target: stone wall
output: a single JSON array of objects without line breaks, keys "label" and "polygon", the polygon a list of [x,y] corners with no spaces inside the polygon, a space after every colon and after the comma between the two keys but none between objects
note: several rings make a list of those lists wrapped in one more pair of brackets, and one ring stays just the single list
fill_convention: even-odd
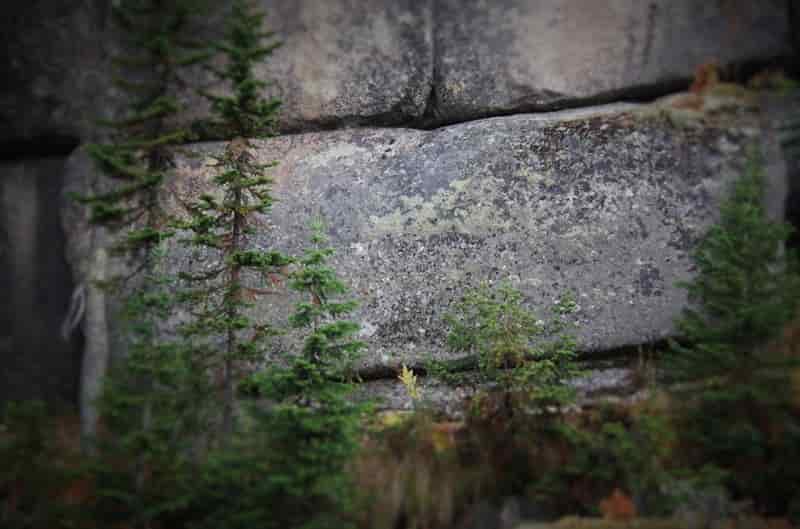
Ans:
[{"label": "stone wall", "polygon": [[[369,365],[391,365],[432,355],[445,356],[441,316],[461,289],[482,280],[511,279],[538,306],[546,307],[562,290],[574,290],[581,306],[581,345],[591,352],[667,337],[686,298],[673,282],[690,274],[687,251],[713,217],[726,185],[741,165],[747,143],[758,141],[770,159],[773,210],[782,211],[786,187],[782,154],[775,137],[776,116],[790,107],[777,102],[773,111],[751,101],[712,100],[706,109],[671,101],[642,107],[598,106],[609,102],[650,100],[687,87],[696,67],[707,62],[753,68],[784,62],[797,38],[797,10],[789,0],[707,2],[700,0],[612,0],[608,2],[516,0],[263,0],[268,24],[284,44],[257,70],[260,77],[274,82],[269,93],[283,100],[280,129],[294,134],[258,144],[258,157],[282,162],[275,171],[281,200],[261,237],[297,251],[311,215],[325,214],[338,252],[337,263],[363,304],[358,316],[370,345]],[[111,87],[111,57],[121,46],[118,31],[110,24],[107,0],[33,0],[8,7],[0,24],[5,45],[0,62],[0,160],[4,207],[0,222],[0,286],[11,301],[0,310],[0,352],[9,359],[7,395],[74,395],[77,351],[57,336],[71,286],[89,279],[99,235],[85,225],[85,214],[66,198],[59,212],[54,199],[63,176],[67,189],[83,193],[102,182],[79,150],[64,168],[53,157],[97,137],[96,119],[118,114],[121,95]],[[173,189],[188,193],[210,173],[199,161],[179,156]],[[177,94],[192,111],[185,118],[210,140],[217,139],[202,123],[206,104],[188,92]],[[221,27],[213,16],[196,31],[210,39]],[[208,142],[190,148],[205,155],[220,147]],[[112,319],[105,332],[116,345],[119,329]],[[275,303],[275,318],[292,301],[288,297]],[[52,224],[62,215],[65,236]],[[196,70],[191,79],[205,83],[205,73]],[[86,321],[107,322],[104,313]]]},{"label": "stone wall", "polygon": [[[719,3],[700,0],[614,0],[609,2],[510,0],[269,0],[262,0],[270,26],[283,45],[258,70],[259,77],[274,82],[272,93],[284,100],[281,125],[286,132],[359,125],[435,125],[500,114],[556,109],[621,99],[659,96],[687,84],[697,66],[707,62],[725,64],[763,63],[792,54],[789,0],[727,0]],[[113,115],[119,94],[111,89],[109,55],[119,49],[119,33],[110,23],[108,2],[97,0],[64,3],[44,0],[14,4],[0,23],[7,45],[0,72],[7,81],[0,91],[0,142],[57,135],[87,139],[95,133],[94,119]],[[206,105],[185,92],[191,119],[202,117]],[[210,39],[221,26],[213,17],[203,30]]]},{"label": "stone wall", "polygon": [[[391,366],[453,356],[446,348],[444,316],[463,291],[484,282],[511,281],[543,315],[563,293],[572,293],[581,307],[577,317],[580,350],[590,353],[657,341],[674,334],[674,321],[686,303],[685,291],[675,284],[691,277],[690,249],[716,217],[718,204],[743,168],[748,149],[755,146],[771,157],[769,203],[774,216],[781,217],[786,196],[786,173],[775,131],[787,109],[778,102],[767,106],[756,101],[707,97],[706,104],[718,110],[684,116],[674,98],[652,105],[614,105],[542,114],[524,114],[473,121],[426,131],[397,128],[368,128],[290,135],[254,142],[254,154],[261,163],[280,162],[271,172],[277,202],[271,214],[257,220],[257,246],[280,248],[298,256],[307,241],[312,219],[322,216],[337,254],[334,263],[362,304],[356,316],[369,347],[365,367]],[[175,216],[183,215],[182,202],[213,191],[213,157],[223,144],[197,144],[177,155],[175,176],[165,187],[164,206]],[[285,321],[294,298],[287,290],[261,300],[254,310],[278,323]],[[81,211],[72,207],[70,247],[85,248],[88,229],[76,223]],[[202,266],[202,261],[189,259],[173,241],[173,270]],[[78,153],[70,164],[78,174],[66,174],[69,182],[78,183],[86,169],[85,154]],[[70,251],[82,259],[88,251]]]}]

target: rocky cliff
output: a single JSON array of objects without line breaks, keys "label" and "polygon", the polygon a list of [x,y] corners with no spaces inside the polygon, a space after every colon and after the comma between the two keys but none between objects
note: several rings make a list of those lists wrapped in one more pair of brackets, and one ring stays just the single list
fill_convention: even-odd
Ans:
[{"label": "rocky cliff", "polygon": [[[769,156],[772,214],[781,217],[789,186],[776,132],[790,104],[760,96],[712,95],[698,102],[677,98],[633,106],[686,88],[697,66],[715,61],[733,78],[787,60],[792,54],[791,0],[637,1],[407,0],[264,1],[269,24],[284,44],[258,74],[275,82],[269,90],[284,101],[280,128],[289,135],[258,143],[258,158],[281,163],[274,171],[280,200],[260,236],[296,251],[311,217],[320,213],[328,220],[339,266],[363,304],[358,315],[370,350],[366,364],[391,366],[431,355],[446,356],[441,317],[461,289],[483,280],[511,279],[537,306],[545,306],[566,289],[578,295],[581,348],[595,352],[657,340],[673,333],[672,321],[686,301],[674,282],[692,274],[687,254],[712,219],[728,182],[738,173],[749,145],[756,144]],[[67,162],[67,150],[96,137],[95,119],[116,114],[120,95],[110,88],[110,55],[121,46],[109,21],[107,2],[88,0],[69,4],[40,0],[14,6],[0,26],[7,43],[1,72],[8,81],[0,90],[0,145],[6,161],[0,174],[4,198],[2,283],[12,300],[0,314],[0,344],[13,365],[9,373],[48,371],[57,380],[73,378],[77,344],[63,342],[57,332],[72,286],[88,279],[96,240],[74,203],[43,199],[44,187],[84,191],[99,181],[79,148]],[[195,156],[178,155],[170,192],[190,194],[204,187],[211,170],[202,160],[220,146],[210,141],[189,146]],[[185,119],[207,140],[221,140],[203,124],[204,105],[188,92],[179,94],[194,111]],[[212,36],[219,25],[211,18],[198,30]],[[61,262],[67,254],[73,282]],[[62,215],[65,235],[53,224]],[[202,71],[192,73],[196,82],[206,81]]]}]

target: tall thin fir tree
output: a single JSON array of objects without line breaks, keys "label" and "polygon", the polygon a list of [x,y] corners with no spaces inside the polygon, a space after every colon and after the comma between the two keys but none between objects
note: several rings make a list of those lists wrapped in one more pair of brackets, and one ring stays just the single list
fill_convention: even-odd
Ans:
[{"label": "tall thin fir tree", "polygon": [[[180,475],[175,466],[182,463],[179,431],[189,427],[186,417],[186,391],[178,391],[192,375],[181,358],[177,346],[165,340],[158,325],[172,314],[173,299],[170,293],[170,278],[161,271],[163,244],[172,234],[159,203],[159,194],[170,169],[169,148],[192,139],[189,129],[175,125],[183,109],[174,95],[187,87],[182,76],[183,69],[209,59],[208,47],[192,38],[206,5],[204,0],[124,0],[114,3],[112,12],[127,53],[114,58],[114,83],[131,102],[118,120],[104,121],[109,141],[87,146],[88,153],[109,180],[110,191],[77,198],[90,207],[90,222],[115,234],[111,250],[128,261],[126,274],[110,278],[106,287],[114,289],[124,301],[123,317],[127,323],[126,357],[123,365],[107,376],[103,368],[94,375],[101,380],[82,381],[86,388],[82,395],[82,433],[88,450],[124,461],[114,471],[102,474],[103,498],[115,498],[107,508],[129,513],[136,526],[147,527],[154,511],[144,506],[164,504],[172,499],[145,483],[147,474]],[[101,411],[110,440],[98,448],[96,429]],[[97,352],[106,358],[87,358],[83,361],[107,366],[109,350]],[[148,481],[163,487],[157,476]]]},{"label": "tall thin fir tree", "polygon": [[272,180],[265,174],[273,164],[259,164],[251,153],[253,147],[249,138],[269,136],[273,131],[279,101],[263,99],[260,94],[266,84],[254,76],[254,66],[268,56],[278,44],[264,42],[273,35],[262,30],[264,15],[249,0],[234,0],[224,36],[215,46],[226,60],[222,69],[212,69],[218,78],[231,89],[229,96],[206,93],[220,125],[234,136],[216,162],[222,171],[213,179],[221,192],[222,199],[208,194],[188,206],[188,219],[175,225],[191,234],[183,241],[187,246],[214,254],[216,262],[199,273],[185,272],[181,277],[189,283],[183,299],[191,304],[192,320],[181,328],[185,337],[194,341],[194,353],[206,369],[221,369],[223,393],[222,425],[223,439],[228,439],[234,430],[234,413],[236,381],[244,364],[262,359],[265,353],[264,338],[274,333],[271,327],[250,317],[248,311],[252,298],[273,292],[261,287],[291,261],[281,251],[257,249],[252,236],[257,214],[268,214],[273,202],[271,191]]},{"label": "tall thin fir tree", "polygon": [[346,298],[348,290],[328,262],[335,252],[327,244],[322,221],[317,219],[312,225],[311,245],[299,260],[297,269],[291,275],[289,286],[293,290],[305,295],[306,299],[296,304],[295,311],[290,317],[290,326],[307,332],[301,354],[290,357],[288,369],[279,367],[267,371],[263,379],[262,393],[278,403],[273,410],[261,416],[260,425],[269,432],[271,466],[274,477],[271,484],[273,496],[282,507],[279,513],[273,513],[274,521],[269,527],[343,528],[352,526],[356,492],[347,468],[358,449],[362,422],[371,405],[357,402],[351,397],[356,377],[354,366],[366,344],[356,337],[361,326],[346,317],[357,308],[357,301]]},{"label": "tall thin fir tree", "polygon": [[292,352],[250,378],[250,387],[272,404],[268,406],[252,404],[248,429],[235,438],[237,449],[224,451],[206,466],[203,505],[208,507],[202,527],[241,529],[249,527],[277,528],[339,529],[355,526],[356,489],[347,468],[358,449],[362,423],[369,406],[352,398],[354,383],[353,362],[366,344],[355,337],[360,325],[345,318],[356,306],[356,302],[346,298],[347,289],[328,262],[334,251],[326,246],[321,224],[314,224],[311,246],[296,263],[289,282],[290,288],[303,296],[290,317],[290,325],[306,335],[301,351]]}]

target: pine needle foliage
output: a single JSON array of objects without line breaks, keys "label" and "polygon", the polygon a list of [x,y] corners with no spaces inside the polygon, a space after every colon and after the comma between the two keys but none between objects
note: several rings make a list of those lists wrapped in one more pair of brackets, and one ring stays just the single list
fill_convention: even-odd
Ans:
[{"label": "pine needle foliage", "polygon": [[231,88],[230,95],[217,95],[207,91],[202,92],[210,100],[219,125],[225,130],[231,131],[232,135],[244,137],[259,137],[271,135],[276,122],[277,112],[281,102],[277,99],[264,99],[261,94],[268,84],[253,75],[254,66],[268,57],[281,44],[274,39],[274,34],[263,29],[265,15],[249,0],[233,0],[224,37],[212,46],[226,58],[224,67],[220,69],[207,66],[218,79]]},{"label": "pine needle foliage", "polygon": [[78,199],[89,206],[91,222],[117,229],[127,229],[116,247],[122,251],[146,254],[170,233],[157,206],[158,190],[169,169],[169,147],[192,140],[189,129],[173,125],[184,109],[174,94],[188,87],[181,74],[187,67],[207,61],[211,52],[205,44],[193,38],[199,14],[207,9],[206,0],[125,0],[114,4],[112,11],[117,27],[123,36],[126,54],[115,57],[113,61],[116,67],[114,82],[130,102],[120,118],[101,121],[111,141],[87,146],[88,153],[103,172],[117,182],[111,191]]},{"label": "pine needle foliage", "polygon": [[467,292],[446,319],[451,329],[447,342],[454,351],[475,354],[478,358],[479,373],[484,382],[499,382],[502,389],[522,395],[538,404],[562,404],[572,399],[573,390],[565,383],[579,374],[575,339],[570,333],[566,317],[577,309],[577,305],[568,297],[563,297],[552,308],[552,317],[545,322],[523,304],[523,294],[508,283],[503,283],[495,288],[485,285]]},{"label": "pine needle foliage", "polygon": [[795,314],[800,298],[800,282],[796,254],[783,248],[793,229],[786,223],[769,221],[763,206],[764,178],[761,157],[754,151],[750,156],[742,177],[736,181],[730,196],[720,207],[720,221],[712,226],[692,255],[696,269],[696,279],[684,285],[694,306],[686,310],[678,323],[679,331],[689,345],[673,344],[674,353],[670,363],[672,375],[680,380],[705,380],[733,375],[746,375],[762,368],[766,358],[758,353]]},{"label": "pine needle foliage", "polygon": [[125,299],[122,316],[127,325],[126,359],[107,376],[99,404],[104,420],[105,435],[97,441],[96,471],[98,491],[94,512],[100,522],[126,522],[138,527],[148,527],[152,521],[179,510],[186,499],[177,483],[189,463],[186,441],[188,433],[201,430],[201,420],[191,405],[193,386],[203,382],[178,344],[165,338],[162,326],[174,312],[174,278],[164,272],[163,243],[173,235],[164,212],[159,208],[159,191],[170,169],[169,149],[192,138],[188,130],[173,126],[183,109],[174,95],[186,87],[181,74],[186,67],[208,60],[208,47],[192,39],[199,16],[206,8],[204,0],[125,0],[114,4],[112,11],[127,54],[114,57],[116,86],[131,101],[119,119],[100,122],[106,129],[107,142],[88,145],[88,153],[109,180],[110,191],[77,198],[90,207],[90,221],[116,233],[113,249],[130,260],[132,272],[126,277],[114,277],[110,283]]},{"label": "pine needle foliage", "polygon": [[192,320],[181,328],[185,338],[194,342],[195,354],[207,369],[220,369],[222,373],[223,399],[222,424],[223,438],[229,438],[234,430],[234,411],[236,382],[246,364],[261,360],[265,355],[265,339],[275,333],[269,325],[254,320],[247,312],[254,298],[273,293],[261,287],[291,261],[280,251],[258,248],[253,238],[257,215],[268,214],[274,199],[271,193],[272,179],[265,173],[274,164],[260,164],[251,152],[250,134],[267,134],[264,126],[274,120],[278,104],[261,99],[259,92],[264,84],[254,76],[254,65],[271,53],[272,47],[260,44],[267,35],[261,28],[263,14],[248,0],[236,0],[233,4],[224,37],[213,46],[223,54],[227,66],[218,75],[232,90],[232,95],[223,97],[211,96],[214,114],[236,134],[216,161],[220,171],[213,180],[219,193],[204,195],[188,206],[188,218],[174,225],[189,233],[183,243],[210,256],[210,264],[200,273],[185,272],[182,277],[188,285],[182,299],[191,304]]},{"label": "pine needle foliage", "polygon": [[799,360],[779,353],[771,344],[796,313],[800,299],[800,272],[796,255],[784,248],[792,230],[787,224],[768,220],[762,202],[765,183],[760,155],[754,150],[741,177],[735,182],[730,197],[721,204],[721,216],[698,245],[693,255],[697,276],[686,285],[692,305],[677,322],[683,341],[673,343],[667,358],[667,374],[677,383],[672,390],[681,393],[680,428],[689,460],[724,471],[729,489],[737,496],[753,498],[758,509],[764,512],[786,512],[790,498],[800,501],[795,489],[800,476],[800,417],[791,402],[790,367],[797,367]]},{"label": "pine needle foliage", "polygon": [[275,366],[256,377],[260,393],[275,404],[268,410],[254,408],[253,415],[256,426],[266,438],[269,448],[262,456],[268,461],[269,474],[263,478],[256,490],[275,507],[263,521],[264,527],[339,528],[352,526],[356,490],[346,470],[357,450],[361,425],[368,406],[356,403],[352,398],[353,362],[365,344],[354,338],[359,329],[358,323],[343,319],[357,307],[355,301],[339,299],[347,290],[327,261],[334,251],[326,247],[321,224],[315,224],[311,247],[299,261],[299,267],[291,275],[290,288],[307,296],[307,300],[298,303],[290,319],[291,325],[307,332],[302,352],[288,358],[286,366]]},{"label": "pine needle foliage", "polygon": [[291,326],[298,329],[308,329],[310,333],[304,345],[303,352],[307,361],[325,368],[331,376],[341,375],[340,371],[351,365],[365,344],[351,337],[360,330],[357,323],[339,318],[352,312],[357,306],[357,301],[336,299],[347,292],[345,285],[338,278],[334,269],[327,265],[327,261],[334,253],[333,249],[325,246],[324,225],[318,220],[312,224],[311,247],[299,261],[300,269],[292,274],[289,287],[298,292],[305,293],[311,299],[298,304],[289,319]]},{"label": "pine needle foliage", "polygon": [[234,433],[231,444],[213,452],[203,468],[198,516],[202,528],[227,529],[266,528],[343,528],[352,526],[350,514],[355,496],[353,484],[345,471],[357,450],[361,421],[366,408],[350,399],[348,360],[365,345],[352,337],[358,328],[356,323],[340,319],[354,308],[354,302],[336,299],[345,293],[344,287],[326,261],[333,251],[322,246],[322,233],[315,230],[313,246],[298,263],[298,268],[291,273],[290,286],[308,300],[299,302],[291,318],[293,327],[308,331],[303,350],[276,359],[272,366],[249,377],[249,387],[256,390],[263,400],[248,406],[249,412]]}]

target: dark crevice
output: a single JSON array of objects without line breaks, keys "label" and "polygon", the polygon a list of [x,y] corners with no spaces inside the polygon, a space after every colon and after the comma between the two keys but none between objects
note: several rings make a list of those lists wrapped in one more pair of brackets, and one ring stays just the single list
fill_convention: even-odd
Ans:
[{"label": "dark crevice", "polygon": [[[284,124],[279,131],[279,135],[286,136],[360,128],[381,128],[429,131],[484,119],[532,113],[545,113],[566,110],[572,110],[612,103],[649,103],[661,97],[686,90],[691,82],[687,79],[634,88],[585,98],[565,98],[545,104],[538,103],[522,104],[506,109],[495,109],[482,112],[478,111],[447,116],[440,106],[435,86],[430,87],[424,111],[420,116],[411,118],[394,110],[371,116],[357,116],[335,117],[299,123]],[[198,140],[189,143],[202,143],[216,141],[227,141],[228,135],[221,131],[215,130],[202,120],[192,124],[192,130]]]},{"label": "dark crevice", "polygon": [[410,128],[425,130],[430,130],[483,119],[511,116],[521,114],[544,113],[585,108],[613,103],[649,103],[661,97],[686,90],[691,82],[686,79],[683,79],[605,93],[589,97],[576,98],[566,96],[546,103],[536,102],[522,102],[510,108],[468,112],[453,116],[444,116],[441,111],[432,116],[424,116],[420,119],[412,122]]},{"label": "dark crevice", "polygon": [[83,338],[79,332],[64,340],[60,334],[60,326],[66,316],[74,286],[74,279],[66,259],[66,237],[60,215],[60,206],[64,185],[63,171],[57,176],[46,173],[39,175],[39,209],[40,215],[38,229],[39,249],[37,263],[37,275],[40,279],[35,301],[42,323],[41,328],[45,334],[40,342],[40,350],[28,353],[42,355],[52,375],[41,385],[49,384],[53,387],[43,394],[47,401],[77,404]]},{"label": "dark crevice", "polygon": [[[796,251],[800,249],[800,143],[792,147],[786,149],[787,167],[787,176],[789,184],[788,194],[785,203],[785,221],[791,225],[794,229],[787,242],[787,247]],[[797,140],[800,141],[800,129],[797,132]],[[800,112],[797,117],[800,118]]]},{"label": "dark crevice", "polygon": [[439,73],[439,66],[438,62],[439,58],[437,51],[436,33],[434,29],[437,27],[438,17],[436,1],[432,1],[430,5],[431,19],[431,33],[430,37],[431,68],[429,79],[430,83],[427,88],[428,92],[421,119],[424,121],[431,121],[435,120],[439,117],[438,96],[436,88],[440,84]]},{"label": "dark crevice", "polygon": [[0,160],[5,161],[18,161],[27,159],[46,158],[48,157],[67,156],[80,145],[80,139],[76,137],[63,135],[54,134],[40,136],[28,139],[19,139],[2,142],[0,142]]},{"label": "dark crevice", "polygon": [[[60,326],[66,314],[73,286],[73,280],[65,256],[65,236],[59,213],[63,187],[64,156],[43,156],[37,152],[30,161],[8,163],[10,174],[0,173],[0,193],[26,201],[17,208],[0,212],[0,290],[3,294],[3,306],[0,310],[0,350],[5,366],[0,372],[0,407],[8,400],[42,399],[49,404],[77,404],[82,337],[76,335],[66,340],[60,336]],[[15,150],[12,159],[28,157]],[[29,211],[22,220],[19,216],[19,211]]]},{"label": "dark crevice", "polygon": [[[363,116],[332,117],[311,122],[285,124],[279,132],[284,135],[291,135],[344,129],[378,127],[428,131],[483,119],[533,113],[544,113],[567,110],[573,110],[614,103],[631,103],[648,104],[660,98],[687,90],[692,82],[691,77],[675,78],[654,83],[614,90],[587,97],[570,97],[565,95],[559,98],[557,94],[536,94],[525,100],[515,102],[508,107],[483,110],[453,110],[449,113],[442,107],[436,88],[440,83],[437,61],[434,53],[432,74],[425,107],[420,115],[411,117],[404,113],[402,105],[377,115]],[[723,81],[742,83],[761,70],[772,68],[789,69],[793,57],[782,56],[766,60],[746,61],[723,66],[720,73]],[[197,123],[194,130],[203,141],[224,141],[227,136],[205,129],[201,123]],[[540,102],[543,95],[552,100],[544,103]]]},{"label": "dark crevice", "polygon": [[791,37],[794,49],[793,55],[787,66],[788,72],[794,77],[800,76],[800,4],[795,0],[787,0],[787,6]]}]

